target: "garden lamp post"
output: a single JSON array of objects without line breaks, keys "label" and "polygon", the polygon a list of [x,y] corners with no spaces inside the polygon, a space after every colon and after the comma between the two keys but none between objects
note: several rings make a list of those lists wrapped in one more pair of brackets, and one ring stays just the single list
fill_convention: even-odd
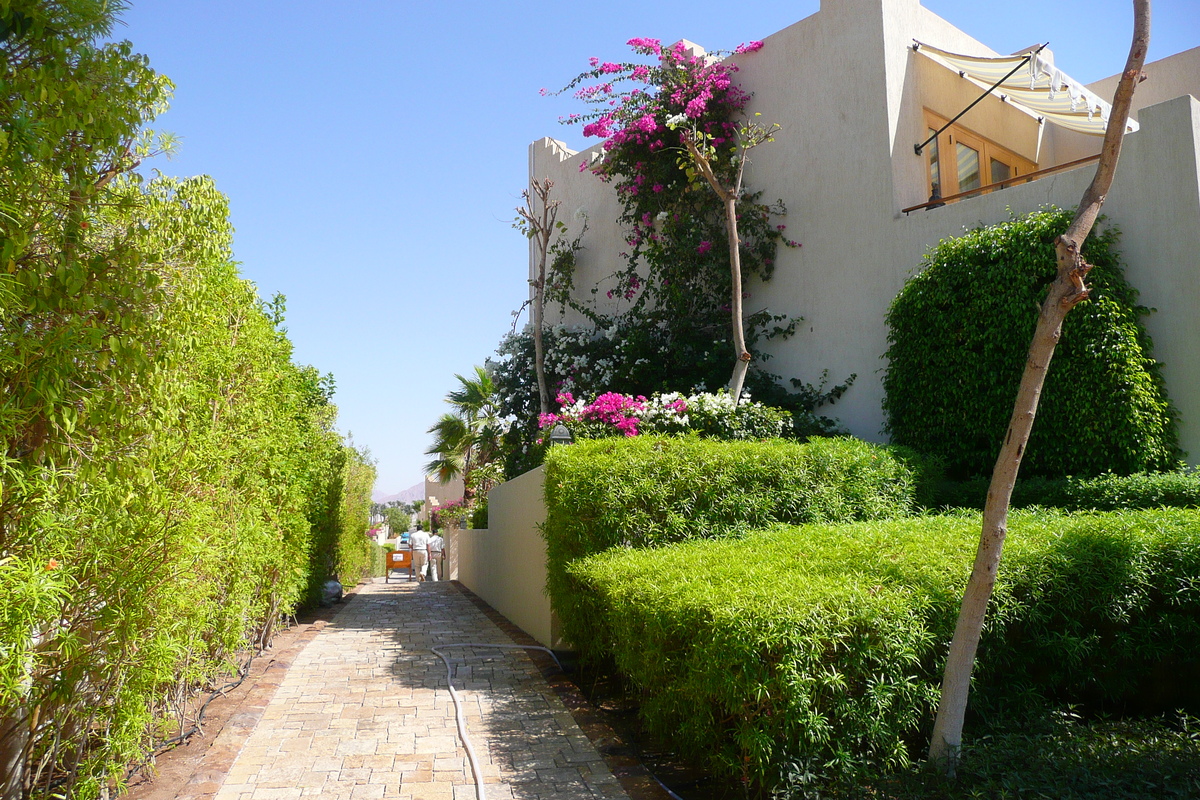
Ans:
[{"label": "garden lamp post", "polygon": [[568,444],[572,442],[573,438],[568,428],[561,423],[555,425],[550,434],[550,442],[552,445],[557,444]]}]

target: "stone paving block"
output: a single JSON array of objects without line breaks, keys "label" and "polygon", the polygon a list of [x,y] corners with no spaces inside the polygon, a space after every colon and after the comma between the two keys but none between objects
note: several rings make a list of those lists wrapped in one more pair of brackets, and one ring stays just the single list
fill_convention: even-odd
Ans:
[{"label": "stone paving block", "polygon": [[[278,797],[323,797],[338,800],[374,800],[386,797],[413,800],[473,800],[474,778],[458,735],[444,664],[428,648],[471,641],[510,645],[512,641],[452,584],[410,583],[374,583],[360,588],[353,601],[298,654],[215,796],[221,800],[271,800]],[[465,648],[448,648],[468,728],[492,800],[530,800],[599,797],[626,800],[617,781],[530,659],[520,651]]]}]

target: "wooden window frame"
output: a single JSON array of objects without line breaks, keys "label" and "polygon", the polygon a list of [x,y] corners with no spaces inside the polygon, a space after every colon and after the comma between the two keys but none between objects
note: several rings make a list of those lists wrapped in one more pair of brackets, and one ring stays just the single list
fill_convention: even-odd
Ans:
[{"label": "wooden window frame", "polygon": [[[946,197],[960,193],[957,163],[957,142],[979,152],[981,193],[990,192],[986,187],[993,183],[991,173],[992,159],[1010,167],[1010,177],[1017,177],[1037,171],[1037,164],[961,125],[953,124],[937,136],[937,146],[941,197]],[[924,119],[927,131],[937,131],[947,124],[947,119],[925,108]],[[925,158],[927,189],[932,192],[932,174],[929,159]]]}]

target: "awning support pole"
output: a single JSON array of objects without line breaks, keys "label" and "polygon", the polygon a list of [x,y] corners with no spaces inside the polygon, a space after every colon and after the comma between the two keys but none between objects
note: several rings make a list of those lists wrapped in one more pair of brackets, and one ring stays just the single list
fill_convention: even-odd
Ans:
[{"label": "awning support pole", "polygon": [[[1017,72],[1023,67],[1036,55],[1047,46],[1048,42],[1039,46],[1034,50],[1027,54],[1023,60],[1007,74],[989,88],[973,102],[922,143],[914,145],[915,154],[920,156],[924,148],[982,100],[989,95],[1006,80]],[[920,48],[920,43],[916,42],[913,46],[914,51]]]}]

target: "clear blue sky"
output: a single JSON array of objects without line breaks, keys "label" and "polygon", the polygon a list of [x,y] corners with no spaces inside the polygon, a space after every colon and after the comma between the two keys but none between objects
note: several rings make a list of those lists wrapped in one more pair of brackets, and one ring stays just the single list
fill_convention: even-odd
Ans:
[{"label": "clear blue sky", "polygon": [[[713,50],[764,37],[817,11],[819,1],[735,3],[700,0],[610,0],[606,3],[452,2],[369,0],[335,3],[300,0],[134,0],[115,36],[128,39],[178,86],[171,109],[155,126],[176,133],[183,141],[177,159],[152,165],[173,175],[210,174],[231,200],[237,258],[264,298],[280,292],[288,297],[287,323],[298,361],[335,374],[341,427],[378,459],[378,491],[392,494],[421,480],[428,428],[446,408],[442,399],[455,380],[491,355],[526,294],[526,241],[509,225],[527,178],[527,144],[548,134],[581,148],[579,129],[558,126],[557,116],[577,109],[567,99],[540,97],[539,87],[558,88],[587,66],[588,56],[623,61],[628,38],[689,39]],[[1004,3],[925,0],[925,6],[1001,53],[1049,39],[1059,67],[1085,84],[1120,71],[1128,50],[1132,16],[1129,0],[1010,0]],[[1200,45],[1200,5],[1194,0],[1155,0],[1150,60]]]}]

